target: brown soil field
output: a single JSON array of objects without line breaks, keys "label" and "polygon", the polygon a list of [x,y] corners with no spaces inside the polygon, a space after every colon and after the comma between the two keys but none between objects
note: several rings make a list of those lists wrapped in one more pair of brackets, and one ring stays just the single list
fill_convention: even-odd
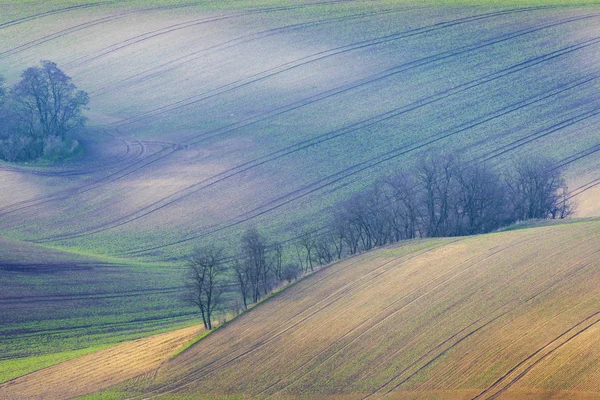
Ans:
[{"label": "brown soil field", "polygon": [[163,362],[179,348],[200,332],[198,326],[183,329],[121,344],[111,348],[87,355],[46,368],[12,380],[0,386],[0,399],[63,399],[76,397],[100,390],[154,369]]},{"label": "brown soil field", "polygon": [[212,334],[156,370],[101,393],[120,398],[194,398],[249,397],[355,399],[371,398],[530,399],[600,399],[600,223],[593,221],[503,232],[475,237],[415,241],[365,254],[337,263],[305,279]]}]

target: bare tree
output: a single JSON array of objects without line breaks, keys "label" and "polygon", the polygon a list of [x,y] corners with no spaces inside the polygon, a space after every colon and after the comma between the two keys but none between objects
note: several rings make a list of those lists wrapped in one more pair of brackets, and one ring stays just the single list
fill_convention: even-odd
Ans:
[{"label": "bare tree", "polygon": [[281,243],[276,243],[273,246],[272,254],[273,252],[273,271],[278,282],[283,280],[283,247]]},{"label": "bare tree", "polygon": [[334,259],[334,255],[335,253],[332,236],[326,234],[317,238],[315,242],[315,251],[317,260],[320,265],[325,265],[331,263]]},{"label": "bare tree", "polygon": [[572,215],[576,209],[576,205],[574,201],[569,194],[568,188],[566,185],[559,190],[555,204],[555,206],[552,211],[552,218],[555,219],[557,218],[562,219],[566,218]]},{"label": "bare tree", "polygon": [[313,266],[315,259],[315,255],[316,239],[314,234],[309,230],[304,230],[300,236],[299,241],[300,246],[305,252],[305,263],[307,270],[309,267],[311,271],[314,271],[314,266]]},{"label": "bare tree", "polygon": [[262,287],[264,294],[268,293],[268,277],[269,269],[266,257],[267,245],[263,236],[255,229],[251,228],[242,236],[242,245],[243,261],[246,265],[249,279],[249,287],[252,300],[255,304],[259,300],[261,296],[260,292]]},{"label": "bare tree", "polygon": [[335,255],[337,259],[341,259],[343,256],[345,248],[344,244],[347,242],[346,233],[346,227],[343,220],[339,218],[339,214],[334,213],[333,217],[330,223],[332,244],[335,251]]},{"label": "bare tree", "polygon": [[414,174],[400,173],[384,180],[384,185],[388,188],[390,202],[392,209],[392,230],[395,241],[415,238],[420,233],[418,222],[420,218],[419,191],[418,183]]},{"label": "bare tree", "polygon": [[516,220],[554,218],[562,216],[568,216],[572,207],[566,195],[568,189],[559,169],[554,168],[554,164],[551,160],[538,157],[528,157],[528,158],[516,161],[511,173],[507,177],[506,181],[509,189],[509,198],[514,209],[514,216]]},{"label": "bare tree", "polygon": [[509,211],[506,206],[506,198],[505,194],[507,190],[499,175],[485,164],[476,164],[457,168],[455,175],[458,183],[456,206],[458,217],[454,231],[454,235],[472,235],[491,231],[498,228],[506,223],[510,223]]},{"label": "bare tree", "polygon": [[214,312],[219,304],[223,288],[220,281],[224,271],[222,261],[223,250],[214,246],[206,246],[195,249],[188,259],[188,275],[186,285],[188,290],[189,300],[194,304],[199,307],[205,329],[212,330],[212,317]]},{"label": "bare tree", "polygon": [[233,270],[238,289],[242,299],[244,309],[247,309],[248,305],[248,299],[250,295],[250,272],[249,270],[250,264],[246,262],[241,262],[237,259],[233,264]]},{"label": "bare tree", "polygon": [[308,266],[305,267],[304,262],[305,259],[302,253],[304,248],[300,242],[296,242],[294,246],[295,251],[298,262],[298,265],[301,271],[308,271]]},{"label": "bare tree", "polygon": [[22,75],[22,80],[15,85],[11,92],[13,100],[18,107],[18,114],[27,127],[29,133],[33,138],[40,139],[52,136],[58,137],[64,140],[66,134],[73,129],[82,126],[85,121],[83,111],[90,100],[87,93],[76,88],[70,77],[60,70],[54,62],[43,60],[40,67],[31,67],[25,70]]},{"label": "bare tree", "polygon": [[0,107],[2,107],[5,101],[6,93],[6,91],[4,87],[5,79],[1,74],[0,77]]},{"label": "bare tree", "polygon": [[456,157],[450,154],[437,154],[429,151],[419,162],[416,169],[416,173],[417,179],[421,187],[422,203],[425,211],[422,213],[424,232],[427,237],[446,236],[452,233],[453,220],[456,216],[454,205],[455,205],[456,185],[456,178],[455,173],[457,166],[457,162]]},{"label": "bare tree", "polygon": [[352,255],[357,254],[360,250],[360,245],[362,233],[360,226],[356,222],[353,216],[354,213],[349,202],[346,202],[344,206],[343,204],[337,217],[340,221],[340,223],[344,224],[345,235],[344,235],[348,249],[349,253]]}]

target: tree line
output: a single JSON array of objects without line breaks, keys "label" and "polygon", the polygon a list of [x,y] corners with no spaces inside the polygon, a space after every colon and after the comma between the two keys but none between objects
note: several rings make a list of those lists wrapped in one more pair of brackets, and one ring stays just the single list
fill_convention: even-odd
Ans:
[{"label": "tree line", "polygon": [[77,141],[67,138],[68,133],[83,126],[86,119],[83,113],[89,101],[88,93],[77,89],[70,78],[51,61],[41,61],[40,66],[27,68],[21,75],[21,79],[9,91],[4,88],[4,78],[0,75],[0,159],[12,162],[18,162],[34,160],[44,156],[48,158],[60,158],[72,154],[78,145]]},{"label": "tree line", "polygon": [[462,163],[456,155],[427,153],[407,171],[384,177],[333,207],[326,228],[322,233],[306,229],[293,241],[286,245],[268,241],[255,227],[242,234],[237,257],[228,257],[223,247],[212,245],[198,247],[188,259],[187,295],[189,301],[198,306],[206,329],[211,329],[215,312],[227,310],[237,313],[266,296],[281,283],[290,282],[322,265],[377,247],[417,238],[473,235],[490,232],[519,221],[565,218],[573,213],[573,205],[568,196],[568,189],[559,169],[548,159],[533,157],[514,162],[502,172],[482,163]]}]

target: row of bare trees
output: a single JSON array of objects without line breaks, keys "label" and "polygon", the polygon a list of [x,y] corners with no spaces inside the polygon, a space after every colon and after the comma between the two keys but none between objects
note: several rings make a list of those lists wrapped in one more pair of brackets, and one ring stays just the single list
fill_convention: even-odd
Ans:
[{"label": "row of bare trees", "polygon": [[[383,178],[335,207],[326,230],[305,230],[288,246],[268,241],[257,229],[250,229],[242,236],[238,256],[226,257],[223,249],[213,246],[198,248],[189,259],[188,293],[192,302],[199,307],[206,329],[212,329],[213,313],[221,307],[242,310],[269,294],[280,283],[293,281],[300,275],[339,259],[381,246],[413,238],[471,235],[489,232],[518,221],[534,219],[565,218],[572,212],[573,207],[568,198],[567,186],[559,171],[548,159],[532,158],[516,162],[508,170],[498,171],[484,164],[463,164],[455,156],[427,154],[410,171]],[[221,301],[224,293],[230,301]]]},{"label": "row of bare trees", "polygon": [[255,303],[271,293],[273,289],[283,282],[292,282],[302,273],[294,263],[284,264],[284,248],[282,244],[276,243],[269,243],[263,235],[253,228],[246,231],[242,237],[240,245],[240,254],[235,257],[227,257],[223,248],[214,245],[210,245],[197,248],[188,259],[187,280],[187,300],[199,308],[205,328],[210,330],[215,312],[231,311],[238,313],[242,310],[247,309],[250,304]]},{"label": "row of bare trees", "polygon": [[[313,252],[338,255],[353,254],[398,241],[420,237],[433,237],[471,235],[489,232],[516,222],[533,219],[564,218],[572,214],[573,206],[568,198],[568,190],[559,170],[548,160],[540,158],[530,158],[516,162],[505,171],[498,171],[484,164],[462,164],[455,156],[429,154],[417,163],[412,170],[384,178],[340,204],[333,212],[330,223],[330,236],[314,242]],[[316,251],[327,246],[330,251]]]}]

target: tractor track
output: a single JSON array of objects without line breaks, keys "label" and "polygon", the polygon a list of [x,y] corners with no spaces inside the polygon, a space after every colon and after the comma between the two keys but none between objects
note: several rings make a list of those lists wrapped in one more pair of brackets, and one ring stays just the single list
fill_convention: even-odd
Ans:
[{"label": "tractor track", "polygon": [[[575,338],[600,322],[600,311],[597,311],[582,320],[562,333],[558,336],[538,349],[512,368],[489,387],[473,398],[473,400],[485,398],[490,399],[496,399],[524,376],[536,366],[562,347],[566,345]],[[512,379],[503,386],[498,388],[504,380]],[[496,392],[486,397],[485,396],[497,388]],[[514,374],[517,374],[512,378]]]},{"label": "tractor track", "polygon": [[[289,318],[287,326],[277,327],[278,333],[267,332],[263,337],[258,339],[258,343],[245,350],[240,353],[225,360],[220,359],[209,363],[186,377],[158,388],[150,392],[153,396],[144,395],[144,398],[151,398],[173,392],[196,382],[195,378],[199,376],[204,376],[232,363],[256,351],[285,334],[307,320],[341,300],[350,292],[363,290],[376,279],[387,272],[398,266],[399,259],[394,259],[384,263],[364,274],[361,278],[346,284],[338,289],[333,293],[320,300],[312,306],[297,313],[293,316]],[[418,250],[405,255],[399,264],[402,264],[410,260],[447,244],[447,243],[424,250]],[[452,243],[465,239],[457,239]],[[140,397],[134,397],[130,399],[136,399]],[[218,361],[219,365],[214,365]],[[299,319],[295,320],[297,316]]]},{"label": "tractor track", "polygon": [[231,91],[245,87],[299,67],[353,51],[369,48],[378,45],[424,34],[447,28],[491,18],[519,13],[540,10],[548,7],[528,7],[476,15],[438,23],[410,30],[361,41],[315,53],[261,72],[229,83],[199,94],[191,96],[163,106],[158,107],[122,120],[113,122],[108,126],[122,126],[137,122],[141,120],[183,108]]},{"label": "tractor track", "polygon": [[593,118],[600,115],[600,107],[580,114],[563,121],[548,128],[543,129],[531,134],[525,136],[500,147],[497,149],[482,156],[482,162],[485,162],[503,155],[528,144],[534,141],[545,137],[553,133],[557,132],[586,120]]},{"label": "tractor track", "polygon": [[[43,204],[60,200],[65,200],[104,186],[109,183],[113,183],[143,168],[160,160],[176,151],[171,145],[138,160],[124,168],[110,174],[85,185],[63,191],[44,197],[13,204],[0,209],[0,217],[19,211]],[[146,151],[144,144],[140,141],[139,143],[142,148],[142,154]]]},{"label": "tractor track", "polygon": [[[298,143],[248,162],[239,165],[181,190],[130,215],[122,217],[121,221],[113,221],[112,225],[104,225],[91,232],[82,232],[75,235],[64,235],[59,238],[73,238],[83,235],[98,233],[121,226],[155,212],[197,192],[229,178],[240,174],[257,167],[299,151],[312,147],[324,142],[392,118],[405,113],[444,99],[450,96],[516,72],[537,64],[540,59],[545,61],[548,56],[541,56],[528,63],[517,64],[517,68],[510,67],[501,71],[442,92],[424,99],[371,118],[358,122],[347,127],[341,128]],[[550,95],[544,96],[535,101],[540,101],[554,95],[597,79],[598,75],[592,75],[578,82],[563,85]],[[427,145],[457,133],[446,134],[432,140],[425,141]],[[521,108],[529,104],[526,100],[518,103],[514,107]],[[52,241],[59,237],[54,236],[40,239],[46,241]],[[378,157],[384,156],[398,151],[399,149],[394,150]],[[566,50],[562,49],[552,53],[561,54]],[[567,49],[573,48],[580,49],[576,45],[567,47]],[[144,213],[136,216],[140,211]],[[337,174],[346,172],[342,171]]]},{"label": "tractor track", "polygon": [[[0,60],[7,57],[62,37],[91,27],[124,18],[128,16],[147,12],[164,10],[177,9],[187,7],[197,6],[197,3],[186,3],[177,5],[161,6],[123,12],[73,26],[20,45],[4,51],[0,53]],[[331,0],[327,1],[316,2],[293,6],[267,7],[230,15],[226,15],[217,17],[203,18],[185,23],[176,24],[170,27],[167,27],[141,35],[141,38],[132,38],[133,42],[123,45],[119,49],[166,34],[179,30],[199,25],[248,15],[307,8],[307,7],[337,3],[352,2],[356,0]],[[118,50],[113,48],[109,53]]]},{"label": "tractor track", "polygon": [[[382,398],[396,390],[402,385],[427,368],[437,360],[459,344],[490,324],[520,307],[530,302],[543,294],[555,289],[557,285],[568,279],[581,270],[591,265],[591,263],[587,263],[557,280],[552,280],[558,272],[547,279],[548,285],[518,304],[487,322],[483,325],[471,331],[449,347],[444,350],[394,386],[377,398]],[[381,386],[375,391],[363,398],[363,400],[371,397],[383,390],[404,373],[425,359],[431,352],[430,351],[394,377]],[[503,308],[513,303],[518,303],[517,299],[498,308],[494,312]],[[441,345],[439,345],[431,351],[441,348]],[[571,267],[569,267],[559,272],[563,272]],[[593,255],[598,254],[596,251]],[[591,239],[585,240],[590,241]],[[473,325],[472,323],[469,327]],[[535,237],[530,238],[534,239]]]},{"label": "tractor track", "polygon": [[[511,245],[487,255],[483,259],[477,260],[472,257],[457,265],[450,270],[444,273],[445,278],[440,277],[441,282],[436,282],[434,287],[430,288],[425,292],[420,292],[428,287],[431,283],[425,283],[416,288],[411,292],[392,302],[375,315],[364,321],[347,332],[334,342],[288,375],[286,378],[283,378],[265,388],[255,395],[259,396],[264,395],[280,383],[290,377],[299,370],[312,363],[321,356],[327,353],[332,349],[340,345],[344,339],[365,326],[367,328],[361,330],[359,334],[347,342],[341,347],[337,349],[326,358],[306,371],[300,376],[271,393],[266,397],[271,397],[285,390],[298,381],[307,376],[319,366],[327,362],[376,328],[381,324],[415,302],[423,298],[437,289],[466,272],[465,270],[446,278],[445,276],[451,274],[464,265],[471,265],[467,270],[495,255],[511,247]],[[453,304],[438,314],[440,315],[457,304]],[[408,301],[397,308],[398,303],[405,302],[408,298]]]},{"label": "tractor track", "polygon": [[[115,141],[119,142],[124,146],[125,150],[123,155],[113,161],[106,161],[103,159],[93,161],[93,163],[98,165],[86,166],[80,168],[60,169],[54,170],[32,169],[0,165],[0,171],[14,172],[33,175],[49,177],[78,176],[97,172],[101,172],[111,167],[116,166],[140,157],[145,152],[145,147],[138,141],[129,142],[107,131],[102,131],[102,133],[112,137]],[[134,152],[132,147],[136,145],[140,146],[140,150],[137,154],[130,157],[130,154]]]},{"label": "tractor track", "polygon": [[[133,250],[123,254],[130,255],[139,254],[148,251],[160,249],[165,247],[180,244],[192,240],[235,226],[281,207],[292,202],[333,184],[338,183],[349,177],[413,151],[421,149],[441,140],[445,139],[472,127],[488,121],[484,117],[483,121],[479,121],[462,127],[452,132],[436,136],[409,146],[403,146],[352,166],[314,182],[310,185],[312,189],[274,206],[271,206],[275,201],[268,202],[259,208],[271,207],[261,211],[250,217],[247,217],[211,231],[176,241],[166,244],[138,250]],[[467,85],[465,89],[460,87],[450,90],[455,91],[459,88],[463,91],[487,82],[478,79]],[[524,63],[519,65],[520,69],[539,64],[539,60],[533,59],[537,61],[533,65]],[[374,122],[368,122],[372,124],[397,116],[396,115],[388,116]],[[495,76],[487,81],[499,78],[497,74],[491,74]],[[508,73],[503,72],[498,75],[502,77],[506,76]],[[289,197],[289,193],[277,199],[278,201],[284,197]],[[509,73],[518,72],[509,68]],[[441,96],[446,97],[450,96],[446,92]],[[527,104],[527,101],[516,103],[519,104]],[[546,56],[539,57],[545,61]],[[597,76],[587,77],[597,79]],[[301,188],[291,193],[297,193]],[[421,107],[421,105],[415,106],[415,108]],[[504,114],[509,110],[503,110]],[[583,82],[588,81],[584,78]],[[428,104],[434,101],[430,100]],[[357,130],[365,126],[361,126]]]},{"label": "tractor track", "polygon": [[0,24],[0,30],[27,22],[35,21],[36,20],[47,16],[54,15],[71,11],[76,10],[85,9],[107,4],[112,4],[114,1],[107,1],[105,2],[99,2],[76,5],[57,9],[51,10],[44,12],[20,18],[5,22]]},{"label": "tractor track", "polygon": [[412,7],[395,10],[387,10],[376,12],[366,12],[340,17],[319,20],[294,24],[270,29],[252,34],[243,36],[193,52],[121,79],[117,81],[97,89],[89,92],[97,97],[105,95],[114,91],[129,87],[163,75],[199,58],[206,55],[229,49],[261,39],[282,33],[322,25],[339,22],[347,22],[352,20],[403,12],[409,9],[413,9],[418,7]]}]

